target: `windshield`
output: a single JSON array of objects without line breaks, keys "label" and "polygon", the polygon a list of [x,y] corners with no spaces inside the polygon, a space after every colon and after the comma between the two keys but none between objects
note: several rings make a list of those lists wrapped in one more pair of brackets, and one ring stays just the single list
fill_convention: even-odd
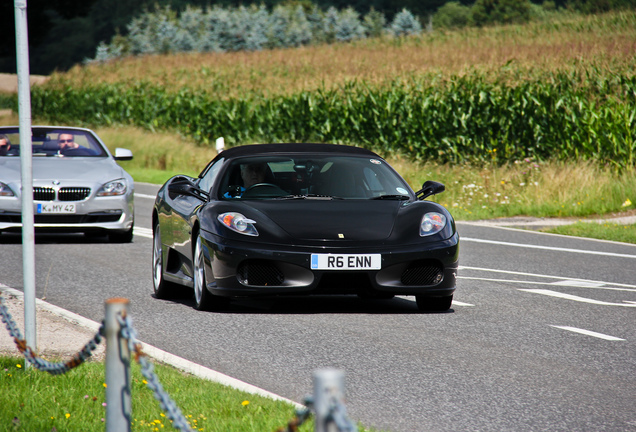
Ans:
[{"label": "windshield", "polygon": [[398,175],[381,159],[354,156],[314,155],[296,155],[282,156],[278,154],[270,157],[264,156],[238,159],[230,165],[220,183],[219,198],[232,200],[239,199],[408,199],[412,196],[405,181]]},{"label": "windshield", "polygon": [[[43,157],[48,156],[55,157],[106,157],[107,155],[102,146],[90,132],[80,130],[59,128],[32,128],[32,149],[33,157]],[[0,157],[20,156],[20,137],[18,128],[8,128],[6,129],[0,129]]]}]

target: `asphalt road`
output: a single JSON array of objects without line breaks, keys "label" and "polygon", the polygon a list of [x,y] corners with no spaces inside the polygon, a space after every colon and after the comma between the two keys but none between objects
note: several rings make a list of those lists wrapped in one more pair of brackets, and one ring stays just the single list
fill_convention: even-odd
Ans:
[{"label": "asphalt road", "polygon": [[[387,301],[365,300],[347,296],[237,302],[225,313],[197,312],[188,294],[171,302],[152,297],[150,214],[156,187],[139,183],[136,187],[136,230],[133,244],[109,244],[99,239],[88,242],[81,236],[37,236],[36,241],[36,296],[98,322],[104,317],[104,299],[127,296],[139,340],[298,402],[312,391],[312,371],[331,366],[345,371],[348,415],[382,431],[636,431],[636,246],[460,223],[461,247],[459,280],[453,308],[447,313],[418,314],[413,298],[403,297]],[[1,235],[0,240],[0,283],[22,290],[21,246],[19,237]]]}]

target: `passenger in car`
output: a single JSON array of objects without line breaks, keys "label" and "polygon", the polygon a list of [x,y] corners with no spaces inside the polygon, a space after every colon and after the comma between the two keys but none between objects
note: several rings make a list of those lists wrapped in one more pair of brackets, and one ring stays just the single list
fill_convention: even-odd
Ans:
[{"label": "passenger in car", "polygon": [[4,156],[8,154],[9,154],[9,150],[11,149],[11,144],[9,139],[6,135],[2,134],[1,136],[0,134],[0,156]]}]

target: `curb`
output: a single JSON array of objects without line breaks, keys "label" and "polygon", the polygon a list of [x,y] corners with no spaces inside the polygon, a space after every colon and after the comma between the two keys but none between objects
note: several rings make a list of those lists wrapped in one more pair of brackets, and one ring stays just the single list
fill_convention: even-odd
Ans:
[{"label": "curb", "polygon": [[[293,405],[297,408],[305,408],[301,404],[258,387],[221,373],[162,350],[141,341],[143,352],[153,359],[171,366],[200,378],[219,383],[228,387],[251,394],[263,396],[271,399],[285,402]],[[96,322],[77,314],[44,301],[36,298],[36,309],[45,310],[63,318],[72,323],[77,324],[92,331],[97,332],[101,325]],[[25,296],[23,292],[9,287],[0,283],[0,293],[5,292],[23,300]]]}]

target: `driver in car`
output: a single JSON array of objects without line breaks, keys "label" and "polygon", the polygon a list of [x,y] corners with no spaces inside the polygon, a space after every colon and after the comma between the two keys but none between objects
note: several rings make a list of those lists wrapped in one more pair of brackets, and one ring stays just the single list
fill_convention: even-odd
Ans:
[{"label": "driver in car", "polygon": [[61,133],[58,138],[58,144],[61,151],[69,150],[78,148],[79,146],[80,145],[75,142],[74,141],[74,137],[72,134],[68,133]]},{"label": "driver in car", "polygon": [[265,163],[252,163],[248,164],[240,164],[240,172],[243,182],[243,186],[241,186],[235,190],[231,190],[225,193],[224,197],[229,198],[237,198],[241,197],[245,190],[254,185],[265,182],[266,173],[267,167]]}]

